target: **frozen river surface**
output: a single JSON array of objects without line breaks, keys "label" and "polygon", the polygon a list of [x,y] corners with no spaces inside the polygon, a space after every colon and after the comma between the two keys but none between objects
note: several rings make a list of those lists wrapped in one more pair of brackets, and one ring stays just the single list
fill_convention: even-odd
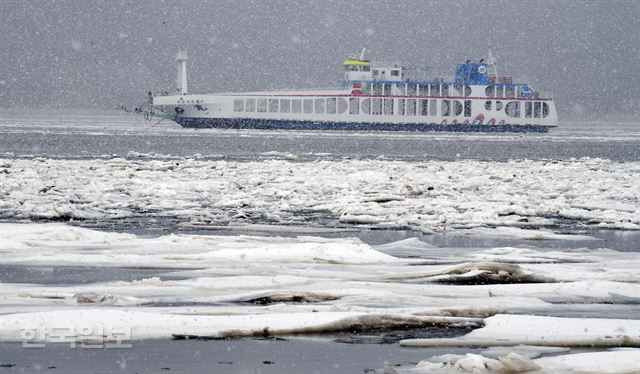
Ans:
[{"label": "frozen river surface", "polygon": [[165,372],[346,373],[624,373],[640,371],[640,204],[640,164],[638,160],[640,133],[637,123],[567,124],[544,135],[275,132],[182,129],[171,123],[154,124],[111,113],[36,113],[27,118],[16,112],[2,112],[0,120],[0,372]]}]

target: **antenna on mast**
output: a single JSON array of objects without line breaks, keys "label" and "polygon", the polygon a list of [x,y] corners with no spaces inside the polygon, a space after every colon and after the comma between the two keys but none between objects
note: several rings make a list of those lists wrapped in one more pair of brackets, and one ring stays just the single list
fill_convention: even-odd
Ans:
[{"label": "antenna on mast", "polygon": [[366,49],[366,47],[363,47],[360,54],[359,59],[360,61],[364,61],[364,56]]}]

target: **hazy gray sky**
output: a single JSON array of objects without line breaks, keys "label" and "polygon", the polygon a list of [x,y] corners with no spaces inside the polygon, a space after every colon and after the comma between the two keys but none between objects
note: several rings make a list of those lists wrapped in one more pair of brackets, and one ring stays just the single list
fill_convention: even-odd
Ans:
[{"label": "hazy gray sky", "polygon": [[369,58],[419,63],[453,70],[456,63],[482,57],[490,44],[498,56],[501,70],[528,81],[535,87],[554,94],[561,114],[574,117],[580,113],[606,113],[618,108],[637,115],[640,102],[640,1],[631,0],[583,1],[425,1],[416,0],[362,1],[277,1],[273,0],[233,1],[100,1],[70,0],[64,1],[2,0],[0,6],[3,21],[0,25],[0,107],[111,107],[121,102],[137,103],[147,90],[172,90],[175,85],[175,55],[179,47],[189,52],[190,91],[203,93],[229,90],[330,87],[341,77],[341,61],[366,45]]}]

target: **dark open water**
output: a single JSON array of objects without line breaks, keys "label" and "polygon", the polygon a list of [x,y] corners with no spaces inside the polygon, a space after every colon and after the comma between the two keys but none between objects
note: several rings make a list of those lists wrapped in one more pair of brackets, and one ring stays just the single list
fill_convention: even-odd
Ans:
[{"label": "dark open water", "polygon": [[640,157],[640,122],[626,123],[566,123],[546,134],[472,134],[377,132],[264,131],[260,130],[182,129],[175,123],[165,120],[158,124],[115,112],[55,112],[39,111],[25,116],[24,111],[0,111],[0,156],[19,157],[42,155],[59,158],[83,158],[104,157],[112,155],[124,156],[130,151],[162,155],[220,157],[242,160],[273,157],[269,152],[291,153],[301,160],[312,158],[370,158],[383,157],[415,161],[472,159],[502,161],[513,159],[562,159],[586,157],[597,157],[620,161],[637,161]]}]

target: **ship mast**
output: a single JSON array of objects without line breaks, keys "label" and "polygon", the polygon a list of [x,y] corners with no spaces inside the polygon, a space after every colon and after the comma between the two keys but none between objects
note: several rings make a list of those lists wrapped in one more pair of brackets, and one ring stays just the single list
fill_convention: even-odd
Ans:
[{"label": "ship mast", "polygon": [[177,90],[180,94],[184,95],[188,95],[187,78],[187,53],[180,50],[179,49],[176,59],[178,63],[177,86]]},{"label": "ship mast", "polygon": [[366,47],[363,47],[360,54],[359,59],[359,61],[364,61],[364,57],[366,49]]}]

